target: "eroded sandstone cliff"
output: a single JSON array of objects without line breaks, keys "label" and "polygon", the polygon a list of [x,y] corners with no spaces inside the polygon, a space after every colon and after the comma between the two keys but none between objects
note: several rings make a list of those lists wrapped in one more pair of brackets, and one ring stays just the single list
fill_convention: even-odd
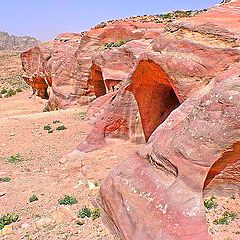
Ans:
[{"label": "eroded sandstone cliff", "polygon": [[51,87],[49,103],[55,102],[60,109],[75,104],[86,104],[97,98],[91,103],[87,117],[93,124],[93,128],[84,142],[80,143],[76,150],[87,152],[95,150],[105,145],[105,136],[116,136],[139,142],[147,142],[145,146],[131,156],[127,160],[116,167],[104,182],[101,187],[98,203],[105,215],[106,220],[118,238],[127,240],[140,239],[202,240],[209,239],[202,199],[203,191],[208,188],[223,188],[234,184],[239,192],[240,155],[239,151],[240,131],[239,79],[240,45],[240,1],[236,0],[213,7],[194,16],[165,22],[140,21],[126,20],[108,22],[81,34],[65,34],[58,36],[55,40],[21,54],[27,82],[34,87],[45,92]]}]

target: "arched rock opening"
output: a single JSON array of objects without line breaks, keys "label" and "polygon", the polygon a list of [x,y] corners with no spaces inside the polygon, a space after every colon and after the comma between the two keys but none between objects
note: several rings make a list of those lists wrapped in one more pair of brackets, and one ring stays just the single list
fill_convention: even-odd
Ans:
[{"label": "arched rock opening", "polygon": [[23,77],[24,81],[30,86],[31,86],[33,90],[33,94],[37,93],[37,96],[41,97],[43,99],[49,99],[49,95],[47,89],[48,89],[48,85],[44,78],[39,76],[34,76],[31,78],[27,77]]},{"label": "arched rock opening", "polygon": [[118,90],[122,82],[121,80],[107,79],[105,81],[106,86],[108,90],[108,92]]},{"label": "arched rock opening", "polygon": [[100,67],[95,64],[91,65],[90,74],[88,82],[91,86],[93,86],[94,93],[96,97],[99,97],[106,94],[106,87],[102,76],[102,72]]},{"label": "arched rock opening", "polygon": [[204,189],[208,187],[211,187],[212,183],[214,186],[214,181],[220,180],[220,183],[229,184],[240,184],[240,154],[240,142],[236,142],[238,143],[233,144],[233,146],[223,153],[221,158],[216,161],[211,167],[208,172],[207,176],[204,183]]},{"label": "arched rock opening", "polygon": [[157,64],[150,60],[142,60],[138,65],[132,76],[130,80],[130,85],[126,88],[134,95],[139,107],[143,129],[146,141],[147,141],[153,132],[168,116],[172,111],[180,105],[180,101],[177,96],[173,86],[170,79],[161,67]]}]

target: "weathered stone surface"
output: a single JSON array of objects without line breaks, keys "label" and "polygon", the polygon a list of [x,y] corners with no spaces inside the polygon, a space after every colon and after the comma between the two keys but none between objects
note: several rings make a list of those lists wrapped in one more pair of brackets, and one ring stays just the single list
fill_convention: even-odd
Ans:
[{"label": "weathered stone surface", "polygon": [[[165,122],[160,125],[150,138],[147,144],[135,154],[112,171],[101,187],[99,203],[107,215],[108,221],[120,239],[174,239],[178,240],[209,239],[205,217],[205,211],[202,200],[202,190],[223,168],[231,163],[240,164],[239,153],[240,119],[240,99],[239,88],[240,78],[238,73],[239,63],[232,71],[228,72],[228,77],[217,78],[212,82],[187,100],[170,115]],[[235,177],[239,178],[239,171]],[[233,174],[229,177],[233,181]]]},{"label": "weathered stone surface", "polygon": [[65,222],[72,222],[75,218],[76,220],[76,215],[74,211],[69,208],[65,206],[60,206],[60,207],[55,209],[51,212],[51,216],[53,219],[54,220],[58,223]]},{"label": "weathered stone surface", "polygon": [[[162,114],[166,115],[161,119],[164,120],[171,111],[171,107],[161,105],[161,97],[165,100],[166,88],[160,97],[160,88],[167,85],[162,83],[166,77],[169,86],[173,89],[172,94],[169,98],[176,106],[191,96],[196,92],[205,86],[216,76],[227,69],[233,64],[240,60],[239,47],[239,31],[233,22],[237,23],[240,17],[238,12],[231,10],[239,8],[239,2],[235,1],[228,4],[221,5],[200,14],[193,18],[188,18],[190,23],[186,24],[184,20],[168,24],[163,32],[163,29],[159,30],[159,35],[151,42],[140,40],[131,41],[119,49],[106,50],[102,53],[95,56],[94,61],[103,80],[115,70],[110,79],[123,79],[119,92],[108,102],[109,107],[105,104],[97,118],[93,130],[87,138],[85,143],[80,144],[78,149],[88,151],[87,143],[92,150],[92,143],[95,147],[104,145],[104,136],[111,132],[121,137],[126,137],[134,139],[134,128],[143,128],[147,140],[153,131],[162,121],[157,117]],[[123,68],[125,63],[129,63],[118,77],[113,76],[118,74],[119,65],[113,56],[117,56]],[[229,16],[233,11],[235,15],[234,22]],[[224,24],[224,18],[227,28],[231,23],[232,29],[223,28]],[[134,124],[137,112],[141,117]],[[128,58],[124,57],[124,52],[128,52],[131,56]],[[143,125],[147,126],[152,130],[145,130]],[[144,116],[148,116],[152,120],[147,120]],[[128,78],[126,73],[128,73],[127,68],[130,70]],[[135,83],[139,80],[139,86]],[[133,85],[135,89],[130,90]],[[154,94],[160,98],[153,97]],[[215,14],[217,19],[215,24]],[[99,99],[95,101],[103,101]],[[168,107],[169,111],[165,111]]]},{"label": "weathered stone surface", "polygon": [[1,237],[8,235],[10,235],[14,233],[13,228],[11,225],[6,225],[0,232],[0,236],[3,236]]},{"label": "weathered stone surface", "polygon": [[[130,118],[130,113],[126,118],[122,112],[129,110],[134,98],[137,103],[136,113],[140,113],[143,131],[147,144],[127,160],[116,167],[101,186],[98,204],[105,213],[105,220],[119,239],[129,240],[134,239],[157,239],[186,240],[211,239],[208,234],[202,198],[204,189],[233,184],[239,189],[240,167],[240,153],[239,149],[240,131],[240,88],[239,63],[240,59],[239,44],[239,13],[240,1],[233,1],[229,3],[218,6],[208,12],[200,14],[189,21],[176,22],[168,25],[163,34],[153,41],[153,52],[141,55],[133,72],[107,108],[104,104],[105,112],[98,116],[93,129],[85,142],[77,148],[85,152],[93,148],[93,142],[100,140],[96,146],[100,146],[106,134],[108,125],[116,127],[111,130],[116,131],[121,126],[120,122],[126,124]],[[167,96],[171,96],[167,103],[171,105],[163,104],[163,99]],[[172,96],[162,94],[173,92]],[[134,97],[129,101],[131,92]],[[130,132],[127,127],[126,135]]]},{"label": "weathered stone surface", "polygon": [[47,227],[51,226],[55,224],[55,221],[53,219],[49,218],[42,218],[36,221],[36,226],[39,228]]}]

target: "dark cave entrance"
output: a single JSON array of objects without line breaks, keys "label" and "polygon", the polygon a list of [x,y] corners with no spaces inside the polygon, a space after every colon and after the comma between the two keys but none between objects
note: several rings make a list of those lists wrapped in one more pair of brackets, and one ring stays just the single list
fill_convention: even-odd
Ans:
[{"label": "dark cave entrance", "polygon": [[220,158],[213,164],[209,170],[206,178],[204,184],[204,189],[211,186],[215,185],[215,181],[217,184],[217,180],[219,177],[220,181],[221,179],[220,184],[236,184],[236,182],[240,183],[239,176],[240,164],[235,164],[240,162],[240,142],[237,142],[234,144],[224,152]]},{"label": "dark cave entrance", "polygon": [[146,142],[153,132],[169,115],[172,111],[180,105],[180,101],[177,96],[174,89],[170,79],[161,67],[157,64],[150,60],[142,60],[138,65],[131,78],[130,84],[126,89],[132,92],[137,102],[139,109]]},{"label": "dark cave entrance", "polygon": [[93,86],[94,93],[96,97],[99,97],[106,94],[106,87],[102,76],[102,72],[100,67],[95,64],[91,65],[90,74],[88,82],[91,86]]}]

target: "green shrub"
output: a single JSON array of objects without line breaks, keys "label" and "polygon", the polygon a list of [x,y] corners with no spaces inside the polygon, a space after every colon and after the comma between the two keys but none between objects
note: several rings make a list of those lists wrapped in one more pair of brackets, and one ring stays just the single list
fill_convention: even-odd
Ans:
[{"label": "green shrub", "polygon": [[216,199],[213,195],[210,199],[205,199],[204,202],[204,206],[209,210],[214,208],[215,209],[218,205],[216,201]]},{"label": "green shrub", "polygon": [[16,91],[12,90],[14,89],[9,89],[5,96],[6,98],[11,97],[11,96],[16,95]]},{"label": "green shrub", "polygon": [[84,225],[84,222],[82,221],[76,221],[76,223],[79,227],[80,226]]},{"label": "green shrub", "polygon": [[22,89],[21,88],[17,88],[16,91],[18,93],[22,92]]},{"label": "green shrub", "polygon": [[100,217],[100,210],[97,208],[91,209],[88,207],[85,206],[77,212],[77,216],[80,218],[86,218],[84,217],[90,218],[91,216],[92,220],[94,220]]},{"label": "green shrub", "polygon": [[224,225],[222,224],[228,225],[230,222],[235,220],[237,216],[237,213],[232,211],[233,212],[224,211],[226,212],[224,212],[222,217],[214,220],[213,223],[216,225],[220,224]]},{"label": "green shrub", "polygon": [[66,130],[67,128],[63,125],[59,126],[55,129],[58,131]]},{"label": "green shrub", "polygon": [[45,128],[43,129],[48,131],[52,129],[53,128],[49,125],[45,125],[44,127]]},{"label": "green shrub", "polygon": [[83,208],[78,211],[77,216],[81,218],[86,218],[84,217],[90,218],[91,216],[91,212],[90,208],[89,208],[85,206]]},{"label": "green shrub", "polygon": [[17,221],[19,217],[20,216],[14,213],[6,213],[8,214],[0,215],[0,229],[1,231],[4,227],[5,226]]},{"label": "green shrub", "polygon": [[92,219],[94,220],[100,217],[100,212],[99,208],[94,208],[96,209],[92,209]]},{"label": "green shrub", "polygon": [[6,94],[8,92],[7,89],[3,88],[0,93],[2,94]]},{"label": "green shrub", "polygon": [[58,200],[58,203],[61,205],[71,205],[76,204],[78,203],[77,199],[73,196],[64,195],[64,197]]},{"label": "green shrub", "polygon": [[86,112],[82,112],[79,114],[80,118],[80,119],[84,120],[86,116]]},{"label": "green shrub", "polygon": [[53,120],[53,124],[56,124],[61,123],[59,120]]},{"label": "green shrub", "polygon": [[11,156],[6,160],[10,163],[18,163],[22,161],[22,158],[20,154],[16,154]]},{"label": "green shrub", "polygon": [[11,178],[7,177],[2,177],[1,179],[0,177],[0,182],[10,182],[11,180]]},{"label": "green shrub", "polygon": [[53,133],[53,130],[51,126],[49,125],[45,125],[44,128],[44,130],[48,131],[48,134]]},{"label": "green shrub", "polygon": [[122,39],[117,42],[115,42],[105,43],[104,45],[106,49],[109,48],[119,47],[127,43],[129,40],[126,40]]},{"label": "green shrub", "polygon": [[47,103],[46,102],[44,109],[43,107],[43,112],[49,112],[50,110],[50,109]]},{"label": "green shrub", "polygon": [[35,201],[38,201],[38,197],[36,195],[32,195],[29,199],[30,204],[31,203]]}]

